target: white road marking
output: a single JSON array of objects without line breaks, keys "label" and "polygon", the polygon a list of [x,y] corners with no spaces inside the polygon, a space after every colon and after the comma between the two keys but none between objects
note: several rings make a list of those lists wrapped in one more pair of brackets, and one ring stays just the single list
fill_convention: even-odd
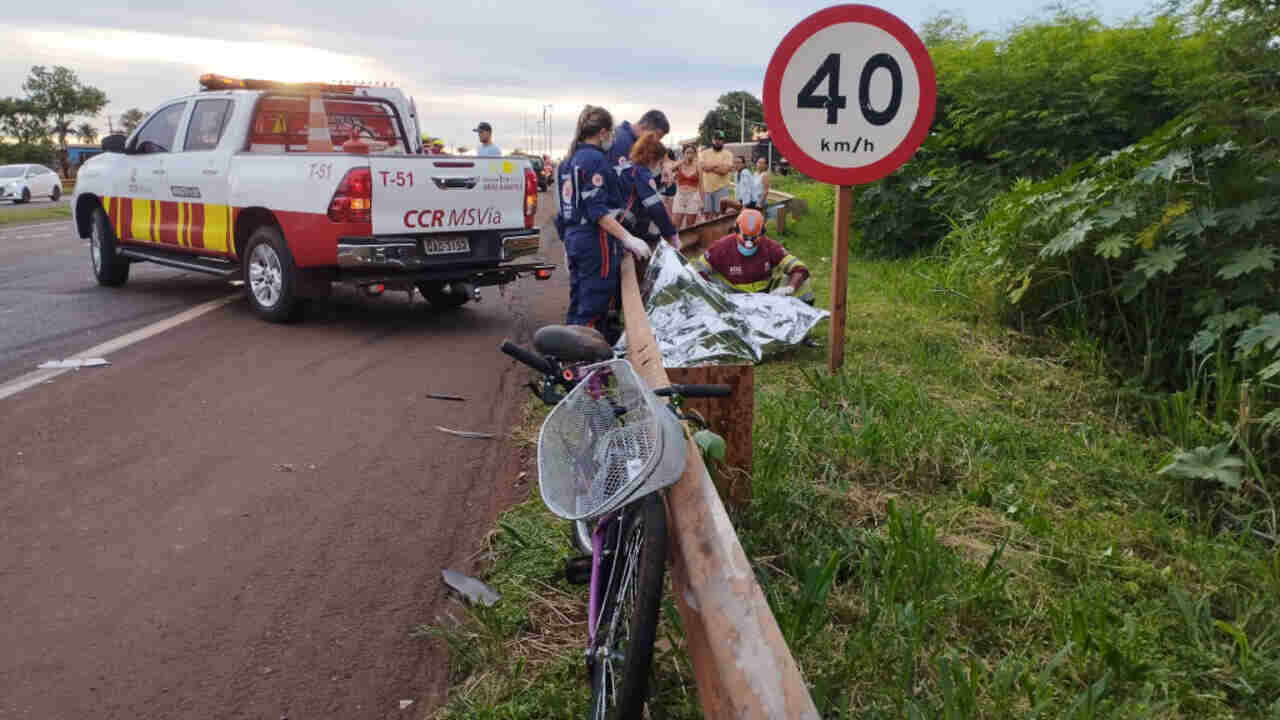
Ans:
[{"label": "white road marking", "polygon": [[[183,312],[72,355],[72,358],[94,357],[99,358],[120,350],[202,316],[241,298],[241,294],[237,293],[200,304]],[[0,385],[0,401],[22,391],[38,385],[69,371],[69,369],[45,369],[32,372]]]}]

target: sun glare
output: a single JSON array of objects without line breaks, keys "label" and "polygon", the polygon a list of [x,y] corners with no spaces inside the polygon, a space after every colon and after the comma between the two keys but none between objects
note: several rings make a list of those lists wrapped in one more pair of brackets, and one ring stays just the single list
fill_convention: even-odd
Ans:
[{"label": "sun glare", "polygon": [[87,35],[78,32],[33,30],[19,32],[20,39],[48,53],[80,59],[177,63],[194,68],[192,83],[198,73],[209,72],[231,76],[284,81],[396,81],[389,70],[371,58],[343,54],[297,44],[277,42],[238,41],[94,28],[91,33],[96,42],[84,43],[82,38]]}]

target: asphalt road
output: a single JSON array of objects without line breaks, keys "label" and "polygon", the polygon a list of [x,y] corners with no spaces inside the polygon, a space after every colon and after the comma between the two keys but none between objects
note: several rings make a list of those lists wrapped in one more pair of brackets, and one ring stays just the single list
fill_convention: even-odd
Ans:
[{"label": "asphalt road", "polygon": [[[68,373],[0,401],[0,653],[0,718],[420,718],[442,699],[448,680],[443,648],[435,641],[410,636],[415,624],[432,621],[448,601],[439,576],[445,566],[465,571],[499,510],[528,489],[515,486],[515,446],[506,436],[520,411],[526,372],[495,350],[504,336],[527,340],[532,328],[561,319],[568,285],[561,267],[552,281],[522,280],[500,293],[486,288],[484,302],[441,313],[398,293],[371,300],[347,293],[309,312],[299,326],[273,326],[255,319],[242,299],[109,356],[111,366]],[[99,289],[89,275],[87,250],[65,222],[0,231],[0,374],[14,378],[44,358],[59,357],[232,291],[224,282],[141,265],[123,289]],[[493,440],[457,438],[435,427],[494,433]],[[544,229],[544,254],[559,259],[558,242]],[[464,396],[465,403],[427,399],[432,391]],[[545,193],[543,216],[555,206]]]}]

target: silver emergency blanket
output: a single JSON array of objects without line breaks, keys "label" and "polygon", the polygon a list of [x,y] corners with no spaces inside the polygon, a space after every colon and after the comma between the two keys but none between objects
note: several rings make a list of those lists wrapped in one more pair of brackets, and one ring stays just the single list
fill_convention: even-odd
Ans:
[{"label": "silver emergency blanket", "polygon": [[[767,357],[802,343],[809,332],[830,314],[794,298],[758,293],[737,293],[705,279],[667,242],[659,240],[640,286],[646,310],[667,367],[690,367],[703,365],[758,364]],[[625,354],[626,339],[625,334],[614,348]]]}]

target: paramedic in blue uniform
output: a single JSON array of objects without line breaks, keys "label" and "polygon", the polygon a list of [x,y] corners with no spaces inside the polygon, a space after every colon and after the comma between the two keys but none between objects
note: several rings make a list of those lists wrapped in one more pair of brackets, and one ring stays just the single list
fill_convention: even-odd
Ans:
[{"label": "paramedic in blue uniform", "polygon": [[661,177],[661,169],[667,155],[658,133],[650,132],[642,135],[633,145],[629,158],[631,166],[623,170],[620,176],[624,212],[623,225],[647,243],[654,244],[662,237],[675,248],[679,249],[678,233],[664,206],[657,179]]},{"label": "paramedic in blue uniform", "polygon": [[633,125],[628,121],[623,121],[617,128],[613,144],[606,152],[609,166],[620,172],[630,165],[630,153],[635,140],[642,135],[649,132],[656,133],[659,141],[670,131],[669,121],[663,111],[652,109],[642,115],[640,119]]},{"label": "paramedic in blue uniform", "polygon": [[613,119],[605,108],[587,105],[579,117],[570,153],[558,169],[557,188],[560,197],[556,225],[565,246],[571,282],[566,324],[589,326],[599,330],[610,344],[616,342],[622,331],[609,319],[610,304],[618,294],[620,284],[620,263],[624,249],[645,260],[651,252],[645,242],[624,229],[617,218],[623,212],[618,176],[608,164],[606,153],[613,141]]}]

